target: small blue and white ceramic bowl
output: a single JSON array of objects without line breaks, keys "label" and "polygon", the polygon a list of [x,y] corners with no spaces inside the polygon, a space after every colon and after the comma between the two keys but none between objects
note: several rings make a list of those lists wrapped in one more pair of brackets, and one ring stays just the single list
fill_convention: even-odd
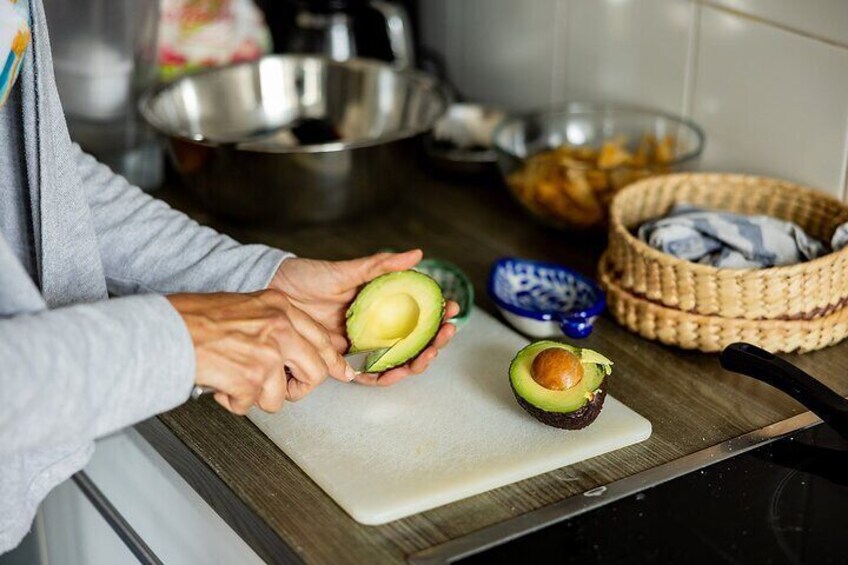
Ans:
[{"label": "small blue and white ceramic bowl", "polygon": [[493,265],[488,280],[488,292],[506,320],[522,333],[538,338],[558,337],[563,334],[571,338],[584,338],[592,332],[594,320],[605,310],[605,295],[598,285],[586,277],[568,268],[555,264],[515,258],[502,258]]}]

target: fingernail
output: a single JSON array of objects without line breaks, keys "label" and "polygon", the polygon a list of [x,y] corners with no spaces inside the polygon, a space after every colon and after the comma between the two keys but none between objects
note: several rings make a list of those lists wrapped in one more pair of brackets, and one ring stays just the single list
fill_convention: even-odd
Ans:
[{"label": "fingernail", "polygon": [[356,371],[349,365],[348,365],[345,370],[345,375],[348,381],[351,381],[355,379],[356,375]]}]

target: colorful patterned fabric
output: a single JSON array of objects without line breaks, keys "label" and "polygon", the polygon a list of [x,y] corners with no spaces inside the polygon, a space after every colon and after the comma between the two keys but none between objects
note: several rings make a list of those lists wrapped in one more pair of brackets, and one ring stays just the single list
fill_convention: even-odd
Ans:
[{"label": "colorful patterned fabric", "polygon": [[18,76],[23,58],[31,39],[29,23],[29,11],[28,0],[0,0],[0,107],[6,102],[10,91]]},{"label": "colorful patterned fabric", "polygon": [[271,51],[270,34],[262,13],[252,0],[161,0],[159,51],[160,74],[165,81],[187,72],[244,61],[254,60]]}]

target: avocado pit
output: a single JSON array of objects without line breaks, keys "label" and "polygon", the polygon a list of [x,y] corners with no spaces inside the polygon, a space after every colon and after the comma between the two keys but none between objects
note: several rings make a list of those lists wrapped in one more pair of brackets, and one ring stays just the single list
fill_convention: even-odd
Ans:
[{"label": "avocado pit", "polygon": [[549,390],[561,391],[574,387],[583,379],[584,371],[581,360],[574,354],[564,349],[556,348],[549,348],[538,353],[534,359],[531,368],[531,376],[536,383]]},{"label": "avocado pit", "polygon": [[554,341],[542,340],[528,345],[518,352],[510,365],[509,373],[511,388],[519,405],[532,416],[546,425],[569,430],[582,429],[594,422],[600,413],[606,396],[606,380],[612,371],[612,361],[599,353],[586,348],[580,348]]}]

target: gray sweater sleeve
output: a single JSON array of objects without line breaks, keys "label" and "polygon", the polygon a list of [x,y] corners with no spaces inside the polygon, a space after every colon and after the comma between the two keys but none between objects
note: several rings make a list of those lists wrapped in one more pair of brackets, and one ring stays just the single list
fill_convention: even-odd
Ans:
[{"label": "gray sweater sleeve", "polygon": [[244,245],[207,227],[201,226],[182,213],[172,209],[165,203],[151,197],[119,176],[74,145],[81,177],[92,212],[109,290],[112,294],[123,295],[144,292],[160,293],[230,291],[248,292],[265,288],[281,263],[289,254],[261,245]]},{"label": "gray sweater sleeve", "polygon": [[5,402],[0,414],[0,460],[5,452],[92,440],[185,402],[192,386],[195,360],[190,336],[180,317],[164,297],[153,295],[122,298],[0,319],[0,387]]}]

